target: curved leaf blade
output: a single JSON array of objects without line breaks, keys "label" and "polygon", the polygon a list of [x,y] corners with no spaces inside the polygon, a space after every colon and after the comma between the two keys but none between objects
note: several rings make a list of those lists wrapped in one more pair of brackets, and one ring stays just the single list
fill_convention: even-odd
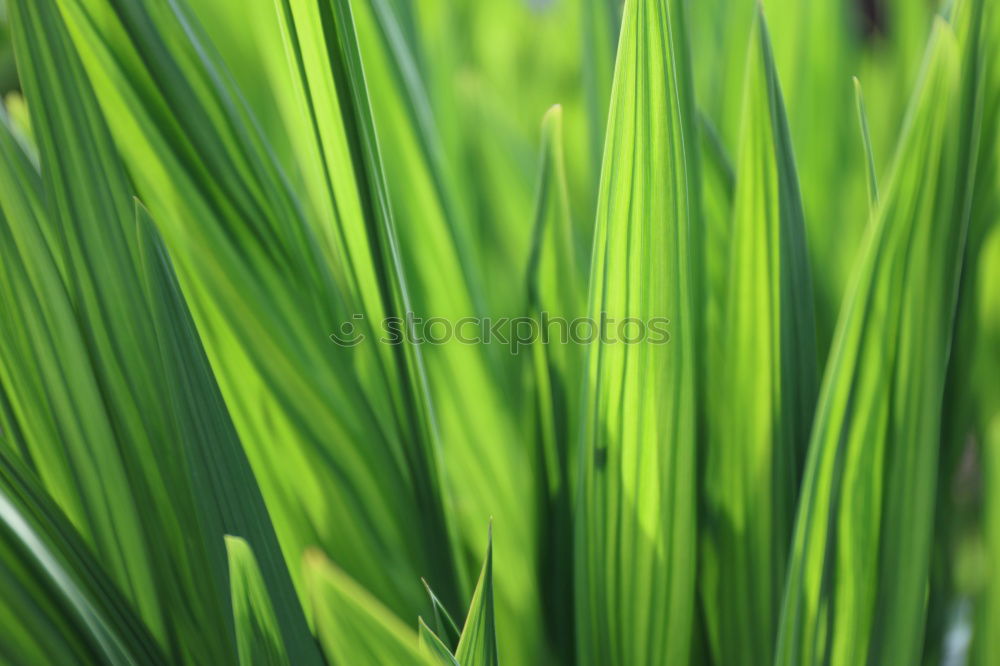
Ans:
[{"label": "curved leaf blade", "polygon": [[792,549],[775,664],[914,663],[921,654],[934,501],[943,390],[956,303],[956,290],[968,216],[957,192],[964,174],[959,133],[964,122],[959,93],[960,69],[959,50],[951,28],[939,20],[931,38],[923,78],[914,96],[893,169],[845,299],[818,405]]}]

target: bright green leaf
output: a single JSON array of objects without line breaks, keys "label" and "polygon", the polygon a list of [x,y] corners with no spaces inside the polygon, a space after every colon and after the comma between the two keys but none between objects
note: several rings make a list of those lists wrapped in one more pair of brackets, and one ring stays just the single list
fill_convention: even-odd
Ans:
[{"label": "bright green leaf", "polygon": [[421,650],[441,666],[460,666],[448,646],[427,626],[421,617],[418,622],[418,629],[419,643]]},{"label": "bright green leaf", "polygon": [[494,605],[493,562],[493,542],[491,525],[484,564],[477,584],[455,653],[456,660],[463,666],[499,666],[496,620]]},{"label": "bright green leaf", "polygon": [[601,181],[590,285],[590,315],[596,323],[611,319],[614,334],[628,317],[640,320],[650,338],[637,343],[592,343],[584,384],[586,390],[581,441],[581,500],[576,509],[576,574],[578,655],[584,664],[628,663],[671,664],[688,660],[695,603],[695,480],[697,337],[701,329],[696,309],[698,275],[701,271],[695,124],[683,10],[685,3],[674,0],[629,0],[626,4],[615,75]]},{"label": "bright green leaf", "polygon": [[721,325],[722,353],[716,391],[712,392],[704,495],[706,524],[702,531],[701,585],[710,641],[718,664],[767,663],[773,654],[800,476],[818,388],[815,312],[800,190],[782,96],[763,13],[758,13],[751,37],[746,76],[736,180],[725,315]]},{"label": "bright green leaf", "polygon": [[960,58],[954,32],[939,20],[930,43],[923,78],[917,90],[876,218],[869,231],[845,299],[819,400],[795,532],[775,664],[916,663],[921,655],[933,513],[943,395],[967,216],[957,192],[968,168],[959,136],[965,120],[960,97]]}]

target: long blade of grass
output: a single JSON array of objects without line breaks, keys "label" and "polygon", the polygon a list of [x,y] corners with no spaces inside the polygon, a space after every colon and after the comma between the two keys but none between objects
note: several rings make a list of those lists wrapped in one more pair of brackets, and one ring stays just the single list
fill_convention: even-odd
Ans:
[{"label": "long blade of grass", "polygon": [[702,532],[702,591],[710,641],[717,664],[767,663],[773,653],[799,482],[818,388],[815,316],[801,196],[782,96],[763,13],[759,11],[752,31],[746,73],[742,126],[737,169],[726,312],[722,325],[723,353],[718,384],[721,395],[710,414],[705,489],[706,524]]},{"label": "long blade of grass", "polygon": [[449,648],[424,622],[421,617],[418,622],[418,630],[419,644],[422,651],[434,660],[433,661],[441,666],[459,666],[458,662]]},{"label": "long blade of grass", "polygon": [[939,499],[936,508],[936,521],[928,599],[928,612],[925,660],[933,660],[948,650],[953,621],[953,598],[961,594],[958,556],[964,521],[956,518],[966,512],[960,494],[945,492],[960,475],[969,451],[969,439],[984,426],[977,413],[978,389],[974,377],[978,363],[980,330],[976,315],[976,285],[982,278],[980,260],[989,228],[994,224],[999,198],[994,184],[997,171],[996,155],[987,148],[997,140],[1000,121],[997,93],[991,93],[988,85],[990,49],[996,54],[995,37],[990,34],[987,12],[993,7],[977,0],[956,3],[947,9],[962,51],[961,100],[964,118],[958,143],[962,150],[958,163],[967,165],[966,177],[958,182],[958,199],[964,207],[963,214],[969,216],[967,236],[961,267],[957,310],[949,362],[941,429],[942,446],[938,464]]},{"label": "long blade of grass", "polygon": [[[111,447],[108,463],[118,454],[129,479],[114,490],[131,496],[121,503],[145,507],[141,525],[115,521],[94,537],[116,544],[141,539],[145,551],[132,551],[127,567],[152,566],[158,572],[168,572],[172,583],[165,586],[151,570],[129,578],[131,587],[145,590],[139,606],[154,623],[162,612],[173,648],[196,662],[211,659],[223,664],[234,655],[223,536],[227,531],[246,536],[264,556],[266,579],[282,610],[282,626],[296,656],[308,664],[319,656],[310,648],[309,635],[260,494],[225,407],[168,260],[148,219],[136,220],[131,190],[80,64],[74,53],[54,2],[16,3],[12,8],[26,93],[30,96],[50,215],[39,215],[39,225],[48,231],[50,252],[57,258],[108,414],[118,440],[62,443],[82,447]],[[27,448],[39,447],[31,459],[47,478],[53,473],[45,449],[53,444],[35,437]],[[105,486],[81,499],[85,510],[105,499]]]},{"label": "long blade of grass", "polygon": [[631,0],[626,3],[615,73],[599,199],[590,292],[590,313],[595,323],[636,318],[652,328],[669,318],[669,343],[656,345],[652,337],[637,344],[592,344],[586,375],[581,455],[580,500],[576,514],[576,571],[578,656],[585,663],[684,663],[688,657],[694,611],[695,533],[696,349],[695,275],[701,255],[695,239],[699,198],[696,141],[684,28],[683,3],[670,0]]},{"label": "long blade of grass", "polygon": [[575,645],[573,621],[562,609],[573,604],[572,571],[564,565],[572,558],[571,510],[576,454],[574,443],[578,441],[580,420],[579,390],[584,358],[583,348],[567,339],[569,323],[585,313],[584,276],[577,253],[567,189],[563,148],[563,111],[556,105],[546,113],[542,126],[542,151],[532,253],[528,263],[527,291],[529,316],[538,324],[539,334],[530,351],[535,381],[540,498],[542,504],[540,526],[541,567],[539,577],[545,613],[546,634],[567,662],[572,662]]},{"label": "long blade of grass", "polygon": [[[10,5],[22,83],[31,102],[32,124],[39,150],[48,214],[39,218],[40,225],[49,227],[50,249],[63,269],[66,290],[105,406],[105,413],[116,436],[103,441],[63,442],[32,439],[33,461],[50,489],[62,476],[49,465],[53,446],[105,447],[106,456],[118,459],[126,477],[116,486],[101,485],[78,496],[77,507],[86,511],[107,501],[109,493],[121,495],[117,501],[146,508],[141,519],[137,512],[130,522],[116,520],[86,533],[102,544],[132,543],[123,566],[131,591],[145,618],[161,616],[167,627],[158,637],[165,640],[171,633],[193,634],[185,649],[203,659],[224,660],[227,622],[208,571],[212,547],[184,533],[196,520],[182,457],[166,455],[165,445],[174,433],[165,410],[159,408],[159,380],[153,366],[144,362],[156,335],[138,276],[138,245],[129,188],[98,109],[53,2],[16,2]],[[213,627],[220,639],[213,643],[197,641],[195,628]],[[160,589],[154,571],[170,571],[176,584]],[[130,444],[120,448],[117,438]]]},{"label": "long blade of grass", "polygon": [[470,606],[455,653],[456,660],[463,666],[499,666],[496,620],[494,606],[493,565],[493,542],[491,525],[484,563]]},{"label": "long blade of grass", "polygon": [[134,498],[129,489],[128,472],[118,450],[114,429],[101,393],[89,352],[61,274],[42,229],[53,229],[43,205],[41,179],[5,126],[0,126],[0,201],[4,214],[0,220],[0,347],[0,379],[20,436],[18,453],[41,479],[57,504],[95,552],[159,639],[164,637],[162,610],[154,586],[150,559]]},{"label": "long blade of grass", "polygon": [[931,38],[923,76],[914,97],[878,215],[869,232],[844,303],[817,410],[794,539],[775,664],[916,663],[922,647],[942,398],[956,301],[957,276],[964,247],[967,210],[957,190],[968,173],[960,138],[965,121],[960,96],[960,55],[953,29],[939,20]]},{"label": "long blade of grass", "polygon": [[[191,482],[197,515],[208,542],[215,543],[222,539],[238,539],[254,553],[254,566],[277,616],[277,625],[289,656],[296,664],[312,663],[319,659],[260,490],[229,416],[175,275],[173,266],[146,210],[137,201],[136,212],[143,282],[152,311],[162,365],[167,403],[172,406]],[[213,560],[213,580],[224,580],[227,563]],[[231,569],[232,551],[227,549],[229,565]]]},{"label": "long blade of grass", "polygon": [[512,539],[498,553],[511,568],[512,576],[497,588],[497,603],[510,644],[523,651],[514,657],[522,662],[540,659],[543,638],[538,598],[530,586],[537,577],[535,543],[543,531],[534,512],[524,510],[525,504],[536,504],[532,476],[523,469],[530,452],[530,441],[517,417],[517,406],[508,398],[518,388],[503,371],[519,359],[509,354],[499,360],[493,357],[494,345],[471,345],[459,338],[474,327],[459,328],[459,323],[486,313],[484,278],[471,241],[479,221],[468,212],[468,203],[459,191],[454,164],[444,160],[445,153],[415,57],[401,26],[405,19],[387,0],[366,0],[354,4],[359,39],[397,225],[415,315],[426,323],[425,333],[440,335],[442,324],[457,334],[442,342],[422,346],[440,430],[446,474],[457,505],[462,507],[456,524],[467,552],[476,552],[483,522],[491,515],[511,531]]},{"label": "long blade of grass", "polygon": [[[994,287],[1000,277],[1000,224],[995,226],[984,245],[975,307],[980,331],[979,352],[975,357],[979,370],[975,379],[980,392],[977,402],[978,430],[981,434],[983,505],[982,527],[986,565],[986,582],[978,599],[974,619],[970,663],[980,666],[989,666],[1000,650],[1000,634],[995,630],[1000,624],[1000,572],[996,564],[1000,559],[1000,389],[995,380],[995,369],[1000,365],[1000,293]],[[1000,195],[1000,180],[996,184]]]},{"label": "long blade of grass", "polygon": [[65,663],[131,665],[168,663],[156,641],[63,513],[54,503],[28,468],[5,452],[0,451],[0,613],[5,633],[0,649],[0,660],[14,664]]},{"label": "long blade of grass", "polygon": [[460,639],[461,633],[451,615],[425,581],[425,587],[431,602],[434,625],[434,632],[447,647],[452,653],[456,649]]},{"label": "long blade of grass", "polygon": [[[303,132],[315,139],[317,121],[324,131],[316,145],[317,161],[303,163],[303,169],[318,169],[330,191],[327,209],[309,211],[288,185],[232,82],[183,10],[175,3],[138,4],[121,0],[58,0],[106,116],[114,119],[111,130],[140,194],[161,231],[271,513],[287,558],[295,562],[308,545],[322,544],[342,566],[397,611],[414,611],[421,606],[420,574],[444,590],[455,590],[452,541],[443,506],[432,413],[426,400],[418,351],[409,346],[377,345],[380,324],[389,314],[403,318],[408,308],[392,226],[348,8],[344,2],[296,2],[296,41],[287,44],[292,57],[307,38],[312,104],[303,104]],[[327,338],[347,323],[366,336],[366,343],[341,347]]]},{"label": "long blade of grass", "polygon": [[878,192],[877,173],[869,128],[868,117],[861,84],[858,78],[854,77],[855,100],[860,130],[866,158],[866,168],[869,204],[872,212],[876,211],[879,197]]}]

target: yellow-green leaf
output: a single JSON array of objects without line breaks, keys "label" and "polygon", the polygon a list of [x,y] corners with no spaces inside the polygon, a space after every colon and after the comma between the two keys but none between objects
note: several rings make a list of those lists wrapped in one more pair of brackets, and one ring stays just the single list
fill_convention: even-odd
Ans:
[{"label": "yellow-green leaf", "polygon": [[721,324],[722,356],[710,401],[704,494],[706,522],[702,529],[700,581],[710,642],[717,664],[768,663],[776,636],[800,476],[818,388],[815,316],[802,203],[783,99],[763,13],[758,12],[752,33],[747,63],[731,235],[725,315]]},{"label": "yellow-green leaf", "polygon": [[697,337],[700,327],[695,284],[700,269],[697,150],[684,17],[684,2],[673,0],[627,0],[622,25],[601,178],[590,285],[590,315],[597,325],[614,319],[611,330],[617,334],[626,319],[633,339],[639,324],[648,336],[637,344],[594,342],[583,382],[586,393],[582,418],[580,500],[576,510],[577,653],[584,664],[683,664],[688,658],[695,605],[695,481]]},{"label": "yellow-green leaf", "polygon": [[463,666],[499,666],[496,621],[494,606],[493,561],[493,542],[491,525],[484,563],[470,606],[455,653],[456,660]]},{"label": "yellow-green leaf", "polygon": [[882,663],[918,663],[922,649],[926,594],[944,385],[956,303],[956,290],[968,213],[957,193],[966,174],[960,135],[968,118],[962,115],[959,50],[953,30],[939,19],[930,42],[923,76],[914,97],[876,219],[869,229],[843,305],[818,404],[792,548],[775,664],[779,665]]}]

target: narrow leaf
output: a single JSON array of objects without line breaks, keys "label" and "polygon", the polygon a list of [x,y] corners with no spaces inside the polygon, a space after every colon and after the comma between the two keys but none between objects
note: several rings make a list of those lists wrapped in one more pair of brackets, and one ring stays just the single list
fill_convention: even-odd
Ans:
[{"label": "narrow leaf", "polygon": [[870,209],[874,212],[877,207],[879,197],[878,193],[877,174],[870,134],[867,113],[861,84],[858,78],[854,77],[853,79],[858,120],[865,152],[868,193]]},{"label": "narrow leaf", "polygon": [[[280,6],[297,103],[301,139],[313,142],[313,160],[302,159],[302,168],[319,175],[326,207],[311,207],[289,184],[241,95],[179,3],[137,3],[120,0],[57,0],[115,139],[140,196],[160,231],[274,522],[284,553],[294,562],[309,545],[325,546],[338,563],[398,612],[417,613],[423,599],[418,578],[424,574],[446,598],[458,598],[453,540],[439,478],[437,440],[418,348],[378,343],[386,317],[404,318],[409,307],[349,7],[346,1],[293,0]],[[330,336],[354,325],[364,344],[336,344]]]},{"label": "narrow leaf", "polygon": [[42,488],[38,480],[24,465],[0,450],[0,612],[5,634],[0,646],[0,660],[14,664],[60,664],[64,663],[134,665],[167,663],[157,643],[68,520]]},{"label": "narrow leaf", "polygon": [[425,581],[423,581],[426,590],[431,602],[433,613],[435,632],[452,652],[457,648],[461,633],[456,624],[447,610]]},{"label": "narrow leaf", "polygon": [[722,324],[723,356],[718,384],[721,397],[711,402],[705,492],[707,524],[703,531],[701,583],[710,641],[718,664],[767,663],[773,653],[799,482],[818,389],[815,317],[802,202],[782,96],[763,13],[758,11],[751,37],[746,76],[735,193],[726,314]]},{"label": "narrow leaf", "polygon": [[576,571],[578,656],[584,664],[674,664],[688,661],[694,612],[696,546],[695,515],[696,373],[696,337],[701,328],[696,310],[696,273],[700,273],[697,146],[683,10],[686,3],[676,0],[628,0],[625,5],[604,155],[590,283],[590,315],[595,323],[612,322],[610,331],[617,333],[626,319],[642,322],[648,337],[636,344],[595,342],[591,346],[586,375],[581,455],[580,500],[576,514]]},{"label": "narrow leaf", "polygon": [[455,654],[457,661],[464,666],[498,666],[499,662],[496,632],[496,623],[494,607],[493,572],[493,541],[491,524],[486,554],[483,566],[470,606]]},{"label": "narrow leaf", "polygon": [[[208,542],[238,539],[254,554],[254,565],[270,602],[274,605],[282,640],[293,662],[307,664],[318,659],[302,607],[299,602],[267,509],[246,455],[237,436],[174,273],[173,266],[145,208],[137,201],[135,206],[143,284],[151,307],[162,365],[166,398],[175,416],[177,430],[181,438],[199,523]],[[231,568],[232,551],[229,547],[225,561],[219,562],[213,558],[213,580],[224,580],[227,568]]]},{"label": "narrow leaf", "polygon": [[953,30],[939,19],[932,36],[922,79],[918,85],[877,217],[870,228],[843,306],[817,409],[792,549],[775,664],[917,663],[922,650],[943,391],[956,304],[956,290],[968,216],[956,192],[967,173],[960,133],[968,121],[961,108],[959,51]]},{"label": "narrow leaf", "polygon": [[563,110],[558,104],[547,111],[542,124],[542,148],[533,240],[527,275],[528,313],[538,326],[539,333],[530,351],[535,382],[535,411],[537,418],[539,496],[543,506],[541,516],[542,553],[539,577],[544,603],[546,634],[567,661],[571,661],[574,649],[573,624],[563,609],[573,604],[572,571],[564,564],[572,558],[572,519],[570,510],[576,467],[575,443],[578,439],[580,420],[579,390],[585,356],[583,347],[568,339],[568,324],[585,314],[584,273],[581,268],[570,210],[563,150]]},{"label": "narrow leaf", "polygon": [[460,666],[449,648],[424,622],[421,617],[418,621],[418,630],[419,644],[422,651],[426,654],[431,657],[433,661],[441,666]]}]

